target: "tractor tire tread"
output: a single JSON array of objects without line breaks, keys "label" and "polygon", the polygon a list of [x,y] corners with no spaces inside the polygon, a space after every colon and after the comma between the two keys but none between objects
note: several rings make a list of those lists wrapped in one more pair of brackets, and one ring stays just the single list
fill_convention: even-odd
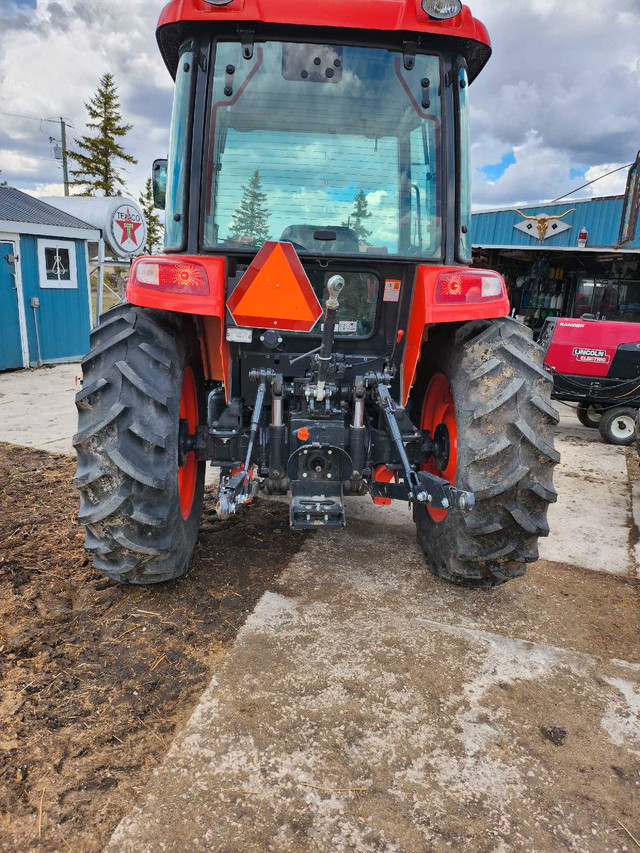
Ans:
[{"label": "tractor tire tread", "polygon": [[120,304],[106,313],[91,334],[92,349],[83,361],[84,383],[76,401],[80,426],[74,440],[78,461],[75,484],[80,494],[79,520],[86,528],[85,544],[98,571],[122,583],[157,583],[178,577],[186,572],[197,534],[204,487],[204,463],[199,464],[194,508],[187,521],[181,515],[177,492],[178,422],[183,369],[194,346],[186,320],[161,311]]},{"label": "tractor tire tread", "polygon": [[[430,568],[435,574],[452,582],[476,587],[495,586],[523,575],[528,564],[538,558],[538,537],[548,535],[547,509],[557,496],[553,486],[553,470],[560,457],[553,445],[553,432],[559,416],[551,403],[552,378],[543,368],[543,351],[532,339],[531,331],[510,317],[495,320],[475,321],[462,325],[453,336],[439,338],[422,386],[428,381],[428,370],[445,373],[451,382],[458,424],[458,462],[457,487],[475,492],[476,508],[468,514],[452,508],[443,522],[434,522],[425,507],[413,507],[418,537]],[[425,389],[417,384],[416,405],[421,405],[420,391]]]}]

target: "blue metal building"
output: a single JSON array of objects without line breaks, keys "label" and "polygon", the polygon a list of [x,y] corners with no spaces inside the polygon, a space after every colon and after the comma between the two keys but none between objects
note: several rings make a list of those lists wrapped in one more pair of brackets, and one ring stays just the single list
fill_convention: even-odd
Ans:
[{"label": "blue metal building", "polygon": [[[579,201],[537,205],[519,208],[520,214],[515,208],[497,209],[473,214],[472,240],[475,248],[501,248],[518,247],[536,251],[550,251],[557,250],[595,252],[610,251],[617,246],[623,209],[624,196],[614,196]],[[536,223],[522,218],[520,213],[530,216],[563,217],[549,220],[545,237],[541,243]],[[635,253],[640,252],[640,238],[637,234],[634,239],[618,251]],[[584,228],[587,232],[586,246],[582,247],[578,245],[579,234]],[[527,233],[516,225],[528,228]]]},{"label": "blue metal building", "polygon": [[581,317],[585,315],[613,320],[640,322],[640,237],[638,233],[638,199],[628,195],[486,211],[473,214],[472,241],[477,264],[499,270],[505,276],[514,312],[537,333],[548,316]]},{"label": "blue metal building", "polygon": [[88,242],[98,242],[101,233],[86,223],[41,201],[10,187],[0,187],[0,370],[33,366],[44,363],[79,361],[89,348],[89,333],[91,326],[91,307],[88,250]]}]

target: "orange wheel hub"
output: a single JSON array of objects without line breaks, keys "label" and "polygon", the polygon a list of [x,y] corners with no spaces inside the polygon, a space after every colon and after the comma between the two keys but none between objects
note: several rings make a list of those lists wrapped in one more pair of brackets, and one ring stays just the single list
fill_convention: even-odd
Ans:
[{"label": "orange wheel hub", "polygon": [[[192,510],[195,494],[198,469],[198,462],[194,451],[189,451],[183,464],[178,466],[178,488],[181,512],[184,519],[188,518]],[[198,424],[199,416],[197,390],[195,379],[192,369],[187,366],[184,372],[179,414],[180,420],[185,420],[189,435],[195,434]]]},{"label": "orange wheel hub", "polygon": [[[421,465],[421,469],[439,476],[454,485],[457,471],[458,447],[458,434],[453,396],[450,384],[446,376],[437,372],[430,381],[424,399],[421,422],[421,429],[429,432],[432,439],[437,439],[440,451]],[[429,506],[427,511],[435,522],[442,522],[448,514],[448,510],[436,509]]]}]

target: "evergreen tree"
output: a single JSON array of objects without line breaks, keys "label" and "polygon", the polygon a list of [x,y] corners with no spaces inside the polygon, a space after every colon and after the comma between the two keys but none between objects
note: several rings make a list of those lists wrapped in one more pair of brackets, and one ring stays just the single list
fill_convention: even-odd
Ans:
[{"label": "evergreen tree", "polygon": [[366,196],[363,190],[360,190],[355,197],[354,202],[354,210],[347,220],[342,222],[342,226],[351,228],[357,235],[358,239],[361,243],[366,244],[372,233],[365,225],[365,221],[372,217],[372,213],[368,210],[368,204]]},{"label": "evergreen tree", "polygon": [[162,245],[163,239],[163,228],[154,205],[152,182],[150,177],[146,183],[144,192],[139,195],[139,202],[147,224],[147,234],[145,248],[146,253],[152,254]]},{"label": "evergreen tree", "polygon": [[[0,181],[0,186],[8,186],[8,185],[7,181]],[[0,176],[2,173],[0,169],[0,171]]]},{"label": "evergreen tree", "polygon": [[69,158],[77,163],[78,168],[70,171],[73,177],[71,185],[84,188],[83,195],[93,196],[99,194],[106,196],[120,195],[124,184],[116,164],[117,160],[133,164],[138,161],[127,154],[119,141],[131,130],[132,124],[123,124],[114,76],[106,72],[101,78],[96,93],[85,106],[89,115],[87,126],[94,135],[87,135],[75,140],[79,151],[69,151]]},{"label": "evergreen tree", "polygon": [[269,239],[269,233],[268,220],[271,214],[265,206],[267,195],[262,190],[262,184],[259,169],[256,169],[248,183],[242,189],[243,195],[239,206],[233,215],[230,227],[229,238],[233,240],[240,240],[247,237],[251,237],[254,245],[261,245]]}]

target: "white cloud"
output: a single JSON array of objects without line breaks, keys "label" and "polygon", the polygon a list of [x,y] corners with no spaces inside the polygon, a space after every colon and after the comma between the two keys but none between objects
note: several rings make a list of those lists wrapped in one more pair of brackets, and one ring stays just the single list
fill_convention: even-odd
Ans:
[{"label": "white cloud", "polygon": [[502,177],[494,182],[486,181],[478,170],[474,175],[474,196],[477,206],[487,206],[507,204],[523,204],[530,200],[551,200],[560,183],[570,170],[570,160],[566,152],[560,152],[545,146],[540,135],[535,131],[530,131],[522,144],[513,148],[515,163],[507,168]]},{"label": "white cloud", "polygon": [[[640,143],[640,116],[637,105],[640,70],[637,47],[640,40],[640,4],[635,0],[529,0],[525,3],[515,3],[511,0],[475,0],[471,5],[475,14],[488,25],[495,51],[488,66],[471,88],[474,177],[474,201],[477,207],[509,205],[516,202],[554,199],[608,170],[608,164],[631,162]],[[482,166],[496,163],[512,151],[517,162],[492,184],[478,171]],[[607,179],[584,191],[583,195],[604,195],[623,187],[624,179],[612,182]]]},{"label": "white cloud", "polygon": [[628,173],[626,169],[619,170],[614,174],[607,174],[613,171],[619,169],[622,164],[602,164],[604,165],[595,166],[587,170],[585,177],[586,181],[591,181],[599,179],[595,189],[593,188],[594,193],[598,195],[619,195],[625,193]]},{"label": "white cloud", "polygon": [[11,151],[4,150],[0,152],[0,170],[7,172],[18,171],[30,175],[36,175],[40,168],[40,164],[37,159]]},{"label": "white cloud", "polygon": [[47,184],[41,183],[36,183],[34,188],[27,188],[23,190],[26,194],[36,197],[63,196],[63,186],[59,183],[51,183]]}]

